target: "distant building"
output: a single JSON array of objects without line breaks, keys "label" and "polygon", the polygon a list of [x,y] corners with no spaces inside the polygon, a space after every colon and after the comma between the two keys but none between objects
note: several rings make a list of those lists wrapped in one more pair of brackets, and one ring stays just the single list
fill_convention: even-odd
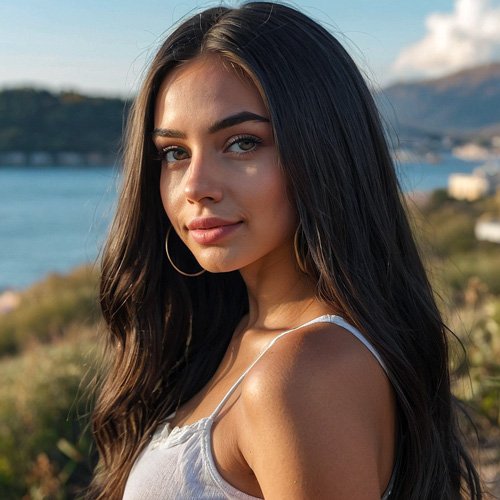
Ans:
[{"label": "distant building", "polygon": [[482,177],[466,174],[450,174],[448,181],[448,193],[450,197],[457,199],[473,201],[482,197],[485,196],[489,189],[489,185],[486,179]]},{"label": "distant building", "polygon": [[478,240],[491,242],[500,243],[500,219],[492,219],[490,220],[480,220],[476,222],[475,229],[475,235]]},{"label": "distant building", "polygon": [[497,164],[489,163],[475,169],[471,174],[450,174],[448,181],[448,193],[450,197],[457,199],[462,199],[472,201],[488,195],[493,195],[500,186],[500,166]]}]

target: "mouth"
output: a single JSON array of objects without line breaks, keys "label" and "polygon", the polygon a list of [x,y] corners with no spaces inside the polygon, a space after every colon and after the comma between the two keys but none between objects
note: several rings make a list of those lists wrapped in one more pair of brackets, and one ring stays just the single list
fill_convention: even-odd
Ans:
[{"label": "mouth", "polygon": [[221,227],[229,226],[241,223],[243,221],[235,220],[227,220],[215,217],[198,217],[188,222],[187,227],[190,231],[195,230],[208,230]]},{"label": "mouth", "polygon": [[212,218],[207,218],[205,219],[196,219],[190,222],[187,226],[189,233],[197,244],[205,245],[214,244],[219,242],[232,234],[240,228],[243,222],[244,221],[230,221]]}]

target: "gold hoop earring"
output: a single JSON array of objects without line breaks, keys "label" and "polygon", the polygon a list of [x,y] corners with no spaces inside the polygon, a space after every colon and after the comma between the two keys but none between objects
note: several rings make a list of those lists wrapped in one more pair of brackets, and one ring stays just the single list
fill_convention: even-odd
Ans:
[{"label": "gold hoop earring", "polygon": [[301,228],[301,224],[300,223],[296,230],[294,236],[294,250],[297,263],[298,266],[300,270],[301,271],[306,274],[309,274],[306,264],[304,263],[304,259],[301,254],[301,248],[299,241],[299,233]]},{"label": "gold hoop earring", "polygon": [[167,257],[170,263],[175,270],[180,274],[187,277],[194,277],[199,276],[207,271],[204,269],[196,273],[187,273],[181,270],[174,264],[170,255],[168,246],[170,233],[172,228],[172,226],[170,226],[167,231],[166,235],[165,244],[165,249]]}]

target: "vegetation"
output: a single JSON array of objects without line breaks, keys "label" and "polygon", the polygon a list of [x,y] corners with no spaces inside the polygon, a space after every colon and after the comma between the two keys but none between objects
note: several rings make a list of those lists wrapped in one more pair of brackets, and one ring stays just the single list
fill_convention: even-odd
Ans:
[{"label": "vegetation", "polygon": [[88,429],[89,400],[86,396],[86,390],[95,371],[97,336],[99,329],[99,318],[97,302],[97,274],[93,268],[83,266],[66,276],[52,275],[22,293],[20,305],[12,311],[1,316],[0,327],[0,448],[0,499],[30,498],[34,500],[75,498],[78,490],[88,485],[92,467],[91,439]]},{"label": "vegetation", "polygon": [[35,285],[22,294],[20,306],[7,314],[3,315],[0,324],[0,356],[10,354],[17,354],[33,343],[44,343],[56,340],[65,336],[72,329],[79,329],[95,325],[99,317],[99,313],[97,301],[97,274],[94,269],[83,267],[75,270],[67,276],[51,275],[41,283]]},{"label": "vegetation", "polygon": [[[0,433],[0,499],[58,499],[74,498],[79,490],[88,483],[94,458],[87,426],[90,406],[85,390],[95,373],[97,334],[101,329],[97,305],[97,274],[93,268],[80,268],[66,276],[53,275],[22,293],[21,302],[18,308],[0,317]],[[475,219],[485,213],[496,213],[500,208],[500,200],[486,199],[473,203],[450,200],[442,190],[434,193],[426,205],[411,207],[415,228],[432,275],[439,301],[448,323],[460,342],[450,334],[455,393],[467,406],[480,431],[481,447],[489,453],[480,457],[483,473],[500,477],[500,304],[500,247],[475,240],[473,230]],[[464,356],[462,344],[468,353],[468,361]]]},{"label": "vegetation", "polygon": [[486,483],[495,499],[500,493],[500,259],[500,249],[498,244],[476,240],[474,233],[475,221],[484,215],[500,217],[500,196],[487,198],[473,202],[450,199],[444,189],[433,192],[428,201],[420,206],[410,206],[417,236],[422,248],[440,307],[451,332],[449,336],[454,393],[462,401],[476,428],[464,418],[464,425],[469,434],[470,444]]},{"label": "vegetation", "polygon": [[54,153],[67,151],[79,153],[93,152],[108,155],[117,154],[121,135],[123,119],[128,111],[129,103],[117,98],[89,97],[73,92],[63,92],[55,94],[48,91],[28,88],[0,90],[0,152],[17,151],[25,153],[40,152]]},{"label": "vegetation", "polygon": [[91,358],[92,345],[90,332],[82,331],[80,338],[75,337],[68,341],[32,348],[15,358],[4,360],[0,365],[0,377],[2,381],[0,388],[0,498],[7,500],[23,498],[38,499],[52,499],[75,498],[78,492],[87,485],[90,477],[92,460],[90,455],[91,445],[90,433],[85,425],[88,408],[81,387],[85,382],[85,377]]}]

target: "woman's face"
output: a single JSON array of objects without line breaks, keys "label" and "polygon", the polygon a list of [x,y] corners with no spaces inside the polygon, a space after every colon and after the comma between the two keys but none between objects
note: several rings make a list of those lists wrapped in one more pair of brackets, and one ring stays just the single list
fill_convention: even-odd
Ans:
[{"label": "woman's face", "polygon": [[222,63],[217,55],[199,57],[174,69],[163,82],[156,102],[153,139],[162,159],[160,188],[163,205],[174,229],[196,258],[202,267],[211,272],[226,272],[253,266],[271,265],[290,255],[296,223],[294,211],[286,196],[285,179],[279,167],[275,144],[267,110],[257,89],[249,80]]}]

